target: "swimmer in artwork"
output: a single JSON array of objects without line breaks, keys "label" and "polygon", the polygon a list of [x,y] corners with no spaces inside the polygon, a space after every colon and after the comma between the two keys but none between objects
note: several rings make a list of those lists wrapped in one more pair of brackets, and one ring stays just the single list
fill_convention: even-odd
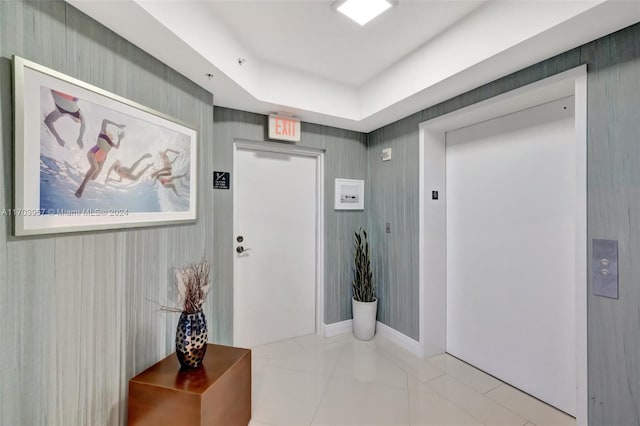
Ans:
[{"label": "swimmer in artwork", "polygon": [[[180,153],[181,152],[170,149],[166,149],[164,152],[160,152],[160,155],[162,162],[163,167],[149,175],[155,180],[161,183],[163,187],[167,188],[172,189],[176,196],[180,197],[175,186],[172,182],[177,179],[185,177],[187,173],[180,175],[176,176],[172,176],[173,170],[172,168],[173,164],[177,159]],[[173,160],[170,160],[167,154],[169,152],[176,154]]]},{"label": "swimmer in artwork", "polygon": [[[167,149],[163,152],[160,152],[160,159],[161,157],[163,167],[158,170],[154,171],[151,175],[152,178],[157,179],[158,176],[172,176],[172,167],[173,163],[178,159],[179,152],[171,149]],[[170,160],[167,154],[169,151],[177,155],[173,160]]]},{"label": "swimmer in artwork", "polygon": [[176,196],[180,198],[180,196],[174,184],[172,183],[174,180],[182,178],[186,176],[186,173],[181,175],[176,176],[158,175],[154,178],[161,183],[163,187],[167,188],[172,189]]},{"label": "swimmer in artwork", "polygon": [[[101,127],[101,131],[97,138],[96,145],[91,148],[87,153],[87,157],[90,167],[86,174],[84,179],[77,191],[74,193],[78,198],[82,197],[85,187],[89,180],[95,180],[102,170],[104,163],[109,152],[113,148],[118,149],[125,134],[122,130],[125,126],[125,125],[115,123],[107,119],[104,119]],[[109,126],[118,127],[118,138],[117,142],[113,142],[114,137],[108,128]]]},{"label": "swimmer in artwork", "polygon": [[55,138],[60,146],[64,146],[65,142],[58,133],[54,125],[56,121],[65,116],[69,117],[76,122],[80,123],[79,135],[76,142],[80,148],[83,148],[83,138],[86,128],[84,117],[77,103],[79,99],[71,95],[54,90],[50,90],[55,104],[55,109],[45,117],[44,123]]},{"label": "swimmer in artwork", "polygon": [[[146,167],[139,171],[138,173],[134,174],[134,171],[138,166],[143,159],[152,157],[152,154],[147,153],[140,158],[129,167],[122,166],[121,162],[118,160],[115,161],[108,171],[105,180],[105,184],[112,182],[122,182],[123,179],[127,179],[133,181],[138,181],[143,174],[151,167],[152,167],[153,163],[149,163]],[[111,172],[113,171],[118,175],[119,179],[110,178]]]}]

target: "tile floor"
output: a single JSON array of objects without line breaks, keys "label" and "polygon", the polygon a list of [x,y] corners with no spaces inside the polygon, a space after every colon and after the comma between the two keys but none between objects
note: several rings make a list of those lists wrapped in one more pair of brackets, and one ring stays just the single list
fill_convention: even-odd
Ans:
[{"label": "tile floor", "polygon": [[448,355],[444,355],[422,360],[380,336],[369,342],[357,341],[350,333],[330,338],[310,335],[253,348],[252,352],[253,366],[253,417],[250,425],[427,425],[556,426],[575,425],[575,419]]}]

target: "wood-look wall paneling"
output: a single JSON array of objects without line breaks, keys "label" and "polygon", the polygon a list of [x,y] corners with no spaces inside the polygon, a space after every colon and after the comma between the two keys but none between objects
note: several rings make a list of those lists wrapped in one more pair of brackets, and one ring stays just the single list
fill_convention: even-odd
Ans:
[{"label": "wood-look wall paneling", "polygon": [[[592,425],[627,425],[640,426],[640,284],[640,182],[640,24],[582,47],[583,60],[589,64],[588,83],[588,242],[595,238],[616,239],[619,243],[619,300],[614,300],[592,295],[591,273],[588,304],[589,419]],[[590,242],[588,259],[592,259]]]},{"label": "wood-look wall paneling", "polygon": [[[62,1],[15,1],[0,2],[0,131],[2,135],[0,209],[12,208],[12,149],[11,56],[16,54],[90,83],[194,125],[199,133],[198,223],[189,225],[24,238],[11,237],[11,218],[3,215],[0,230],[0,314],[4,325],[0,331],[0,425],[117,425],[126,423],[126,396],[128,379],[173,351],[178,314],[162,314],[153,301],[170,304],[177,301],[171,284],[173,268],[198,260],[205,253],[213,260],[217,251],[214,238],[214,201],[208,177],[213,166],[213,99],[212,95]],[[221,285],[216,281],[205,310],[210,327],[210,342],[229,342],[231,316],[219,299]]]},{"label": "wood-look wall paneling", "polygon": [[[368,148],[369,178],[370,183],[368,193],[369,207],[366,211],[368,227],[370,232],[372,252],[372,266],[379,297],[378,320],[415,340],[419,340],[419,301],[417,252],[418,248],[418,134],[417,130],[420,120],[421,114],[417,113],[405,119],[375,131],[369,134]],[[384,148],[392,148],[392,160],[381,162],[381,153]],[[390,233],[386,233],[386,223],[390,224]]]},{"label": "wood-look wall paneling", "polygon": [[[300,146],[325,149],[325,303],[324,322],[328,324],[351,318],[352,240],[353,231],[366,224],[365,211],[335,211],[333,207],[335,178],[366,179],[367,167],[367,158],[366,135],[356,132],[302,122]],[[233,139],[263,141],[266,137],[267,116],[219,107],[214,107],[214,153],[216,170],[231,172],[231,190],[214,190],[216,209],[216,229],[220,229],[216,236],[218,270],[224,273],[224,298],[230,311],[233,304],[233,191],[234,187],[233,160]],[[365,210],[367,202],[365,198]]]}]

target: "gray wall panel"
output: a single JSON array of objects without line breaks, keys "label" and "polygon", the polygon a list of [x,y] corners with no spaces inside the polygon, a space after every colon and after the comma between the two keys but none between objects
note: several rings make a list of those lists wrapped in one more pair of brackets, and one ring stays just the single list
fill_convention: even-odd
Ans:
[{"label": "gray wall panel", "polygon": [[[328,324],[351,318],[351,287],[352,239],[353,231],[365,225],[365,213],[360,211],[337,211],[333,210],[334,182],[335,177],[346,178],[365,179],[367,166],[366,153],[366,136],[360,133],[302,122],[300,146],[325,149],[325,317],[324,322]],[[216,170],[232,171],[231,191],[215,191],[218,227],[221,231],[217,237],[217,244],[220,249],[216,258],[218,270],[224,272],[225,297],[229,311],[232,305],[233,265],[233,169],[233,144],[234,138],[258,141],[266,140],[267,116],[225,108],[214,107],[215,161]]]},{"label": "gray wall panel", "polygon": [[[0,203],[3,209],[12,205],[12,175],[13,171],[12,156],[12,120],[11,95],[11,63],[5,57],[5,43],[10,44],[12,35],[16,34],[14,25],[8,25],[0,17],[0,135],[2,139],[2,148],[0,152],[1,181],[0,186]],[[0,336],[3,340],[3,346],[0,350],[0,423],[15,424],[20,417],[18,407],[19,398],[16,392],[20,385],[19,373],[17,375],[20,341],[19,329],[14,326],[5,326]],[[11,218],[3,214],[0,218],[0,272],[0,317],[5,324],[13,324],[18,318],[19,303],[8,303],[20,300],[24,285],[10,285],[10,277],[14,279],[8,270],[8,254],[6,241],[11,232]],[[7,5],[0,4],[0,13],[17,16],[13,2],[10,9]]]},{"label": "gray wall panel", "polygon": [[[640,161],[640,146],[638,140],[640,117],[640,23],[507,76],[422,111],[420,121],[413,115],[370,133],[369,166],[374,198],[381,197],[367,213],[369,225],[376,234],[381,232],[385,216],[401,221],[394,226],[406,229],[411,237],[405,241],[393,241],[393,237],[374,247],[378,280],[381,288],[381,310],[378,319],[415,339],[418,317],[411,308],[398,315],[393,309],[408,307],[399,301],[407,295],[392,294],[398,281],[392,273],[398,266],[397,252],[407,253],[403,263],[408,268],[399,273],[406,287],[397,291],[417,295],[418,252],[409,250],[417,243],[418,229],[412,214],[405,214],[406,201],[390,207],[385,200],[405,200],[416,196],[416,189],[411,183],[404,185],[408,171],[385,174],[385,168],[394,168],[379,162],[379,152],[382,147],[391,146],[402,154],[417,152],[418,136],[418,123],[450,112],[583,64],[588,64],[588,239],[599,238],[619,239],[620,243],[620,300],[610,300],[589,295],[588,305],[589,389],[590,401],[589,424],[613,426],[640,426],[640,302],[640,288],[637,284],[640,271],[636,261],[640,253]],[[417,166],[411,158],[403,165],[410,170]],[[418,205],[409,207],[417,213]]]},{"label": "gray wall panel", "polygon": [[[203,252],[212,259],[214,285],[206,307],[211,342],[232,342],[232,191],[211,191],[211,171],[232,169],[232,138],[265,140],[265,116],[211,106],[213,96],[62,1],[0,1],[0,132],[2,136],[0,209],[12,207],[12,154],[11,54],[22,56],[196,125],[200,133],[198,224],[185,226],[20,239],[11,238],[11,218],[3,215],[0,221],[0,313],[4,326],[0,328],[0,424],[124,424],[126,413],[127,380],[172,350],[176,315],[161,313],[149,299],[168,304],[176,297],[170,285],[171,268],[198,259]],[[303,122],[303,145],[325,149],[325,221],[326,255],[325,323],[330,323],[351,318],[350,298],[352,231],[365,224],[371,235],[375,271],[380,300],[379,320],[417,339],[417,169],[418,123],[585,63],[589,65],[588,206],[589,238],[617,238],[620,242],[620,301],[589,297],[589,363],[590,423],[596,425],[640,425],[640,288],[636,283],[640,270],[634,262],[640,253],[640,166],[640,149],[637,141],[640,106],[640,25],[627,29],[522,70],[420,112],[367,135]],[[333,210],[333,178],[366,178],[365,212],[337,212]],[[389,164],[379,162],[380,149],[392,146],[394,158]],[[391,222],[392,234],[384,234],[384,222]]]},{"label": "gray wall panel", "polygon": [[434,118],[512,90],[578,66],[581,64],[580,58],[581,52],[580,47],[558,55],[487,84],[431,107],[423,110],[421,122]]},{"label": "gray wall panel", "polygon": [[[214,218],[216,230],[214,234],[214,241],[216,249],[214,256],[214,273],[220,285],[216,289],[216,295],[213,299],[217,311],[223,312],[224,322],[214,325],[219,333],[224,334],[226,344],[231,344],[233,340],[233,248],[233,201],[234,177],[232,173],[230,190],[213,190],[213,198],[216,211]],[[233,165],[233,138],[244,138],[252,140],[262,140],[264,133],[265,117],[259,115],[235,110],[231,110],[215,107],[213,113],[214,126],[213,131],[213,167],[206,177],[208,188],[212,186],[212,170],[232,172]]]},{"label": "gray wall panel", "polygon": [[[379,296],[378,319],[385,324],[416,340],[419,339],[418,319],[419,315],[418,274],[417,260],[418,244],[417,234],[418,226],[418,136],[417,129],[422,114],[418,113],[398,122],[394,123],[370,134],[368,155],[370,188],[369,193],[370,207],[366,211],[372,246],[372,266]],[[380,161],[382,149],[392,147],[392,160],[384,162]],[[392,231],[386,234],[385,227],[388,221]]]},{"label": "gray wall panel", "polygon": [[355,230],[366,226],[366,212],[370,207],[371,200],[365,197],[365,211],[334,211],[335,178],[365,179],[365,190],[370,186],[367,179],[366,136],[360,133],[329,127],[303,123],[302,132],[308,146],[325,149],[325,297],[325,323],[329,324],[352,318],[351,309],[351,286],[353,274],[353,234]]},{"label": "gray wall panel", "polygon": [[589,242],[594,238],[618,239],[619,243],[619,301],[590,295],[588,303],[590,421],[596,425],[640,425],[640,287],[638,283],[640,271],[637,260],[640,254],[640,144],[638,139],[640,118],[640,24],[589,44],[583,48],[583,60],[589,64],[588,89],[588,229]]},{"label": "gray wall panel", "polygon": [[[126,420],[126,393],[129,378],[173,351],[177,314],[162,314],[153,302],[175,303],[171,282],[171,269],[199,259],[205,252],[213,259],[215,254],[213,196],[206,177],[213,164],[213,96],[62,1],[6,1],[0,3],[0,127],[3,140],[0,209],[12,208],[12,156],[11,55],[19,55],[193,124],[199,131],[198,223],[192,225],[15,239],[11,235],[11,217],[2,216],[0,231],[0,313],[4,327],[0,327],[0,341],[4,342],[0,355],[0,425],[41,425],[124,424]],[[229,341],[229,331],[217,325],[230,323],[229,313],[215,307],[219,286],[217,282],[204,310],[212,327],[210,341]]]},{"label": "gray wall panel", "polygon": [[[380,300],[378,320],[414,339],[419,339],[418,274],[418,144],[419,140],[418,127],[419,123],[451,112],[580,65],[580,48],[564,53],[438,104],[370,133],[368,158],[371,187],[374,191],[369,198],[373,200],[372,208],[367,210],[367,220],[373,236],[377,242],[373,245],[374,271],[379,288]],[[383,164],[380,160],[381,149],[392,146],[394,159]],[[392,234],[383,234],[386,221],[392,222]]]}]

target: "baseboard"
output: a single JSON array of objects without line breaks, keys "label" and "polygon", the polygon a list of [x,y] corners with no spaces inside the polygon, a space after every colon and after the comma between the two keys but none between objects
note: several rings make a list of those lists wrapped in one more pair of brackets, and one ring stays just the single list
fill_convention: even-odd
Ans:
[{"label": "baseboard", "polygon": [[347,320],[330,324],[322,324],[322,335],[325,337],[333,337],[338,335],[352,332],[352,319]]},{"label": "baseboard", "polygon": [[[422,350],[419,342],[378,321],[377,320],[376,329],[376,333],[417,356],[423,357]],[[342,334],[351,333],[353,328],[352,323],[352,319],[347,320],[330,324],[322,324],[322,335],[325,337],[333,337]]]},{"label": "baseboard", "polygon": [[387,339],[406,350],[421,358],[423,357],[422,349],[420,343],[417,341],[378,321],[376,325],[376,332],[381,336]]}]

